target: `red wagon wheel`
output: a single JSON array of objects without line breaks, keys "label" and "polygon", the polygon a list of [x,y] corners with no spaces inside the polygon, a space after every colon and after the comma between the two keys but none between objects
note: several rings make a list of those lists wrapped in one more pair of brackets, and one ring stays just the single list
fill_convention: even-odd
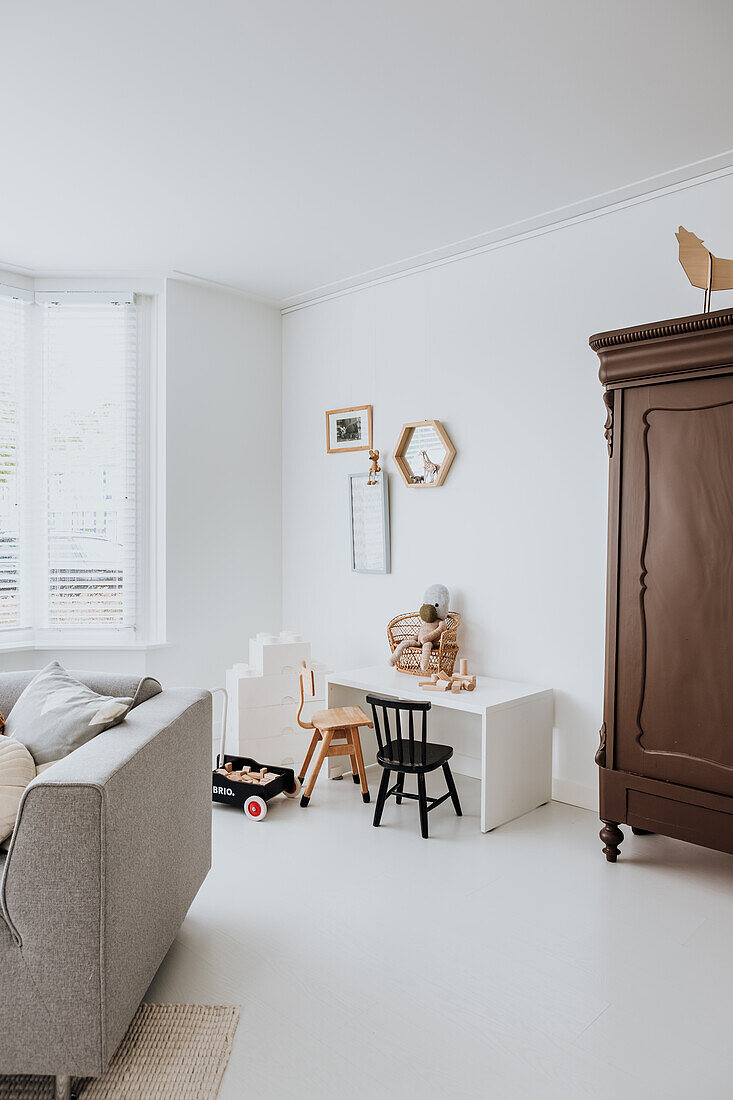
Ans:
[{"label": "red wagon wheel", "polygon": [[261,821],[266,817],[268,810],[267,802],[262,797],[255,795],[251,795],[245,802],[243,808],[245,814],[250,820],[257,821]]}]

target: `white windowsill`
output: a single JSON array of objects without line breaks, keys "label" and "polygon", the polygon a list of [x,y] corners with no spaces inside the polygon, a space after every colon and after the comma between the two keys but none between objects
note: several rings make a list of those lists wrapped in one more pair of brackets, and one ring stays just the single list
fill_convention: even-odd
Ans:
[{"label": "white windowsill", "polygon": [[62,641],[37,644],[33,642],[0,643],[0,653],[26,651],[49,652],[58,650],[85,651],[123,651],[141,652],[170,648],[173,643],[163,642],[144,643],[140,642],[96,642],[89,641],[69,642]]}]

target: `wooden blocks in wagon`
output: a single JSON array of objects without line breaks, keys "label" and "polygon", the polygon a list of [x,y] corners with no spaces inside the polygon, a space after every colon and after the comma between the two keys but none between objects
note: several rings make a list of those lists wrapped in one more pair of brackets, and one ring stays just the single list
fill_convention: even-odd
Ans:
[{"label": "wooden blocks in wagon", "polygon": [[277,777],[276,773],[272,772],[265,767],[261,768],[257,771],[252,771],[250,767],[246,766],[239,770],[234,770],[230,761],[224,767],[215,769],[215,774],[221,775],[233,782],[240,782],[257,785],[265,785],[269,783]]}]

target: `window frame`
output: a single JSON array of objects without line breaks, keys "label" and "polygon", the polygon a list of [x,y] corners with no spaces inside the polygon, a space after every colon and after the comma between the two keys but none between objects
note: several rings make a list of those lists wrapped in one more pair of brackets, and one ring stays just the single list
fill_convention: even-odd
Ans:
[{"label": "window frame", "polygon": [[[39,616],[32,614],[31,625],[0,630],[0,652],[19,650],[49,651],[62,650],[143,650],[166,646],[165,536],[165,285],[162,279],[84,279],[60,277],[29,277],[0,269],[0,285],[34,301],[37,295],[52,293],[108,294],[113,293],[143,295],[149,298],[149,308],[143,311],[150,323],[145,333],[138,331],[137,384],[137,437],[136,460],[137,501],[137,610],[135,626],[118,628],[102,626],[39,628],[36,623]],[[31,369],[36,371],[38,355],[31,355]],[[33,415],[33,410],[26,408],[26,417]],[[30,329],[37,332],[35,318]]]}]

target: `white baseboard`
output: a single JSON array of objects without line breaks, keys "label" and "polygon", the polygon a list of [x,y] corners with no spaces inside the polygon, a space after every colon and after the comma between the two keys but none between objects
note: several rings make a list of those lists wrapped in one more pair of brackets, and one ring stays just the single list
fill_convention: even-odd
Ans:
[{"label": "white baseboard", "polygon": [[564,779],[553,777],[552,792],[553,800],[586,809],[597,813],[599,806],[597,786],[591,786]]}]

